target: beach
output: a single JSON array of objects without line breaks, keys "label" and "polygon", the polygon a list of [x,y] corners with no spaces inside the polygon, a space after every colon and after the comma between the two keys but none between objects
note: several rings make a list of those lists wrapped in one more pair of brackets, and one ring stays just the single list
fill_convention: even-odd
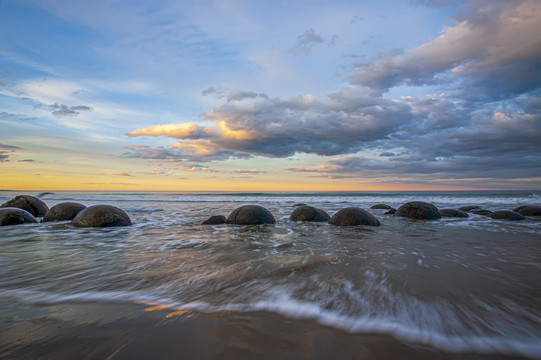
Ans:
[{"label": "beach", "polygon": [[[146,359],[228,359],[249,358],[320,359],[336,358],[369,359],[512,359],[541,358],[541,288],[538,277],[541,266],[541,220],[531,217],[521,221],[498,220],[474,214],[465,219],[447,218],[431,221],[418,221],[386,215],[384,210],[369,210],[373,204],[386,203],[396,208],[407,201],[426,200],[441,209],[475,204],[489,210],[510,209],[523,204],[539,204],[540,192],[427,192],[317,193],[161,193],[63,192],[41,196],[49,206],[68,201],[119,206],[128,213],[134,225],[114,228],[75,228],[67,222],[17,225],[0,228],[0,359]],[[294,222],[288,219],[296,203],[308,203],[332,214],[350,205],[366,209],[380,220],[381,226],[336,227],[325,223]],[[277,221],[272,225],[242,226],[229,224],[205,226],[200,224],[212,215],[226,215],[243,204],[258,204],[272,211]],[[0,202],[8,201],[14,194],[1,193]]]}]

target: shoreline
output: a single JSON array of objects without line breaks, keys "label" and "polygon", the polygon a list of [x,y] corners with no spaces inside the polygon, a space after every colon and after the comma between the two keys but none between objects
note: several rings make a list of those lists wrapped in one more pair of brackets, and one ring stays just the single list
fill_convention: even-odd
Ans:
[{"label": "shoreline", "polygon": [[12,298],[0,297],[0,309],[3,314],[0,331],[0,359],[20,358],[25,359],[66,359],[70,358],[119,360],[128,359],[255,359],[391,359],[419,359],[424,360],[476,359],[528,359],[521,356],[501,354],[486,354],[462,352],[451,353],[421,344],[405,342],[385,334],[354,334],[323,325],[314,320],[289,318],[275,313],[262,311],[250,312],[225,311],[214,313],[186,310],[179,311],[157,304],[133,302],[64,302],[52,304],[36,304],[24,303]]}]

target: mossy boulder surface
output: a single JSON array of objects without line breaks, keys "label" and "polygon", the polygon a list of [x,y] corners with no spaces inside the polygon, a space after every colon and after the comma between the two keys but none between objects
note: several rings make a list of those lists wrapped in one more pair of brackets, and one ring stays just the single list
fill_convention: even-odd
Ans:
[{"label": "mossy boulder surface", "polygon": [[524,205],[514,209],[513,211],[518,213],[524,216],[541,216],[541,206],[529,205]]},{"label": "mossy boulder surface", "polygon": [[261,206],[255,205],[245,205],[233,210],[227,218],[226,221],[227,224],[245,225],[274,224],[276,222],[274,217],[270,211],[265,208]]},{"label": "mossy boulder surface", "polygon": [[217,215],[219,216],[212,216],[208,219],[203,222],[202,225],[213,225],[224,224],[226,223],[226,219],[225,216],[221,215]]},{"label": "mossy boulder surface", "polygon": [[86,208],[79,212],[73,220],[72,225],[79,227],[104,227],[127,226],[132,224],[131,220],[127,214],[123,210],[113,206],[107,205],[95,205]]},{"label": "mossy boulder surface", "polygon": [[406,217],[406,218],[426,220],[433,220],[442,218],[439,211],[438,211],[437,207],[432,204],[424,202],[419,201],[407,202],[409,203],[404,204],[397,209],[395,216]]},{"label": "mossy boulder surface", "polygon": [[73,220],[77,214],[81,211],[87,207],[83,204],[72,202],[64,202],[51,207],[44,217],[42,222],[64,221]]},{"label": "mossy boulder surface", "polygon": [[524,216],[516,212],[508,210],[502,210],[498,211],[495,211],[488,215],[490,217],[494,219],[509,220],[525,220]]},{"label": "mossy boulder surface", "polygon": [[466,212],[454,209],[441,209],[443,210],[439,210],[441,216],[444,217],[448,217],[465,218],[469,217],[467,213]]},{"label": "mossy boulder surface", "polygon": [[328,222],[331,218],[324,210],[316,208],[311,206],[305,205],[297,206],[290,216],[290,220],[295,221],[323,222]]},{"label": "mossy boulder surface", "polygon": [[349,207],[340,210],[335,214],[333,216],[329,222],[331,225],[340,226],[352,226],[363,225],[374,226],[378,226],[381,224],[377,218],[367,211],[357,207]]},{"label": "mossy boulder surface", "polygon": [[26,211],[35,217],[42,217],[46,214],[49,209],[47,205],[41,200],[35,197],[28,195],[19,195],[1,205],[0,208],[7,208],[5,207],[14,208],[18,208]]},{"label": "mossy boulder surface", "polygon": [[0,208],[0,226],[5,226],[22,224],[27,223],[36,223],[38,222],[33,215],[26,211],[22,209],[18,208],[12,208],[6,207],[4,208]]}]

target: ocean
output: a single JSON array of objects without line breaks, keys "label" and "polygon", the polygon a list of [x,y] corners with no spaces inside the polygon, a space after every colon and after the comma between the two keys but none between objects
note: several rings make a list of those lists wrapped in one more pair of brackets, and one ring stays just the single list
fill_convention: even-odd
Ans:
[{"label": "ocean", "polygon": [[[178,328],[207,326],[204,335],[186,332],[186,348],[195,347],[202,338],[210,339],[204,354],[198,353],[190,358],[230,358],[224,349],[233,343],[249,359],[267,344],[281,343],[283,334],[291,331],[292,337],[316,327],[333,339],[371,348],[376,356],[360,356],[350,348],[334,349],[335,358],[384,358],[385,346],[405,347],[409,351],[407,358],[541,358],[541,218],[528,217],[525,221],[496,220],[472,213],[468,218],[444,218],[433,221],[416,221],[383,214],[387,210],[369,210],[373,204],[384,203],[396,208],[409,201],[426,201],[442,209],[476,204],[487,210],[509,210],[524,204],[541,205],[541,191],[452,191],[444,192],[259,193],[177,192],[57,192],[39,196],[49,207],[70,200],[88,205],[109,204],[124,209],[134,222],[132,226],[112,228],[74,228],[67,222],[18,225],[0,228],[0,358],[64,358],[63,345],[85,358],[127,359],[136,335],[133,323],[108,334],[115,343],[97,354],[98,342],[81,341],[96,327],[104,331],[115,324],[157,311],[163,312],[148,331],[168,328],[167,321],[178,321]],[[295,223],[288,219],[297,202],[324,209],[331,216],[341,208],[354,206],[366,209],[378,218],[382,226],[335,227],[326,223]],[[225,215],[244,204],[259,204],[272,212],[277,222],[273,225],[244,226],[200,224],[212,215]],[[291,358],[326,358],[328,348],[319,343],[315,356],[306,356],[305,348],[297,348],[298,342],[290,341],[283,350]],[[251,331],[244,333],[230,321],[249,318]],[[0,191],[0,204],[18,194]],[[80,331],[74,342],[65,327]],[[371,335],[388,339],[380,345]],[[219,343],[222,350],[211,351],[210,346]],[[58,329],[49,322],[58,321]],[[181,345],[182,339],[172,338]]]}]

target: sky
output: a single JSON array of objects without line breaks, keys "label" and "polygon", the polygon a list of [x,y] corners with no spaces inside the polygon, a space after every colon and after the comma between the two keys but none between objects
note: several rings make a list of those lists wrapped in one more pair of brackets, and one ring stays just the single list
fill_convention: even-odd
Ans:
[{"label": "sky", "polygon": [[383,0],[373,1],[273,0],[112,0],[0,0],[0,189],[28,191],[60,190],[275,191],[365,191],[392,190],[541,189],[541,0]]}]

